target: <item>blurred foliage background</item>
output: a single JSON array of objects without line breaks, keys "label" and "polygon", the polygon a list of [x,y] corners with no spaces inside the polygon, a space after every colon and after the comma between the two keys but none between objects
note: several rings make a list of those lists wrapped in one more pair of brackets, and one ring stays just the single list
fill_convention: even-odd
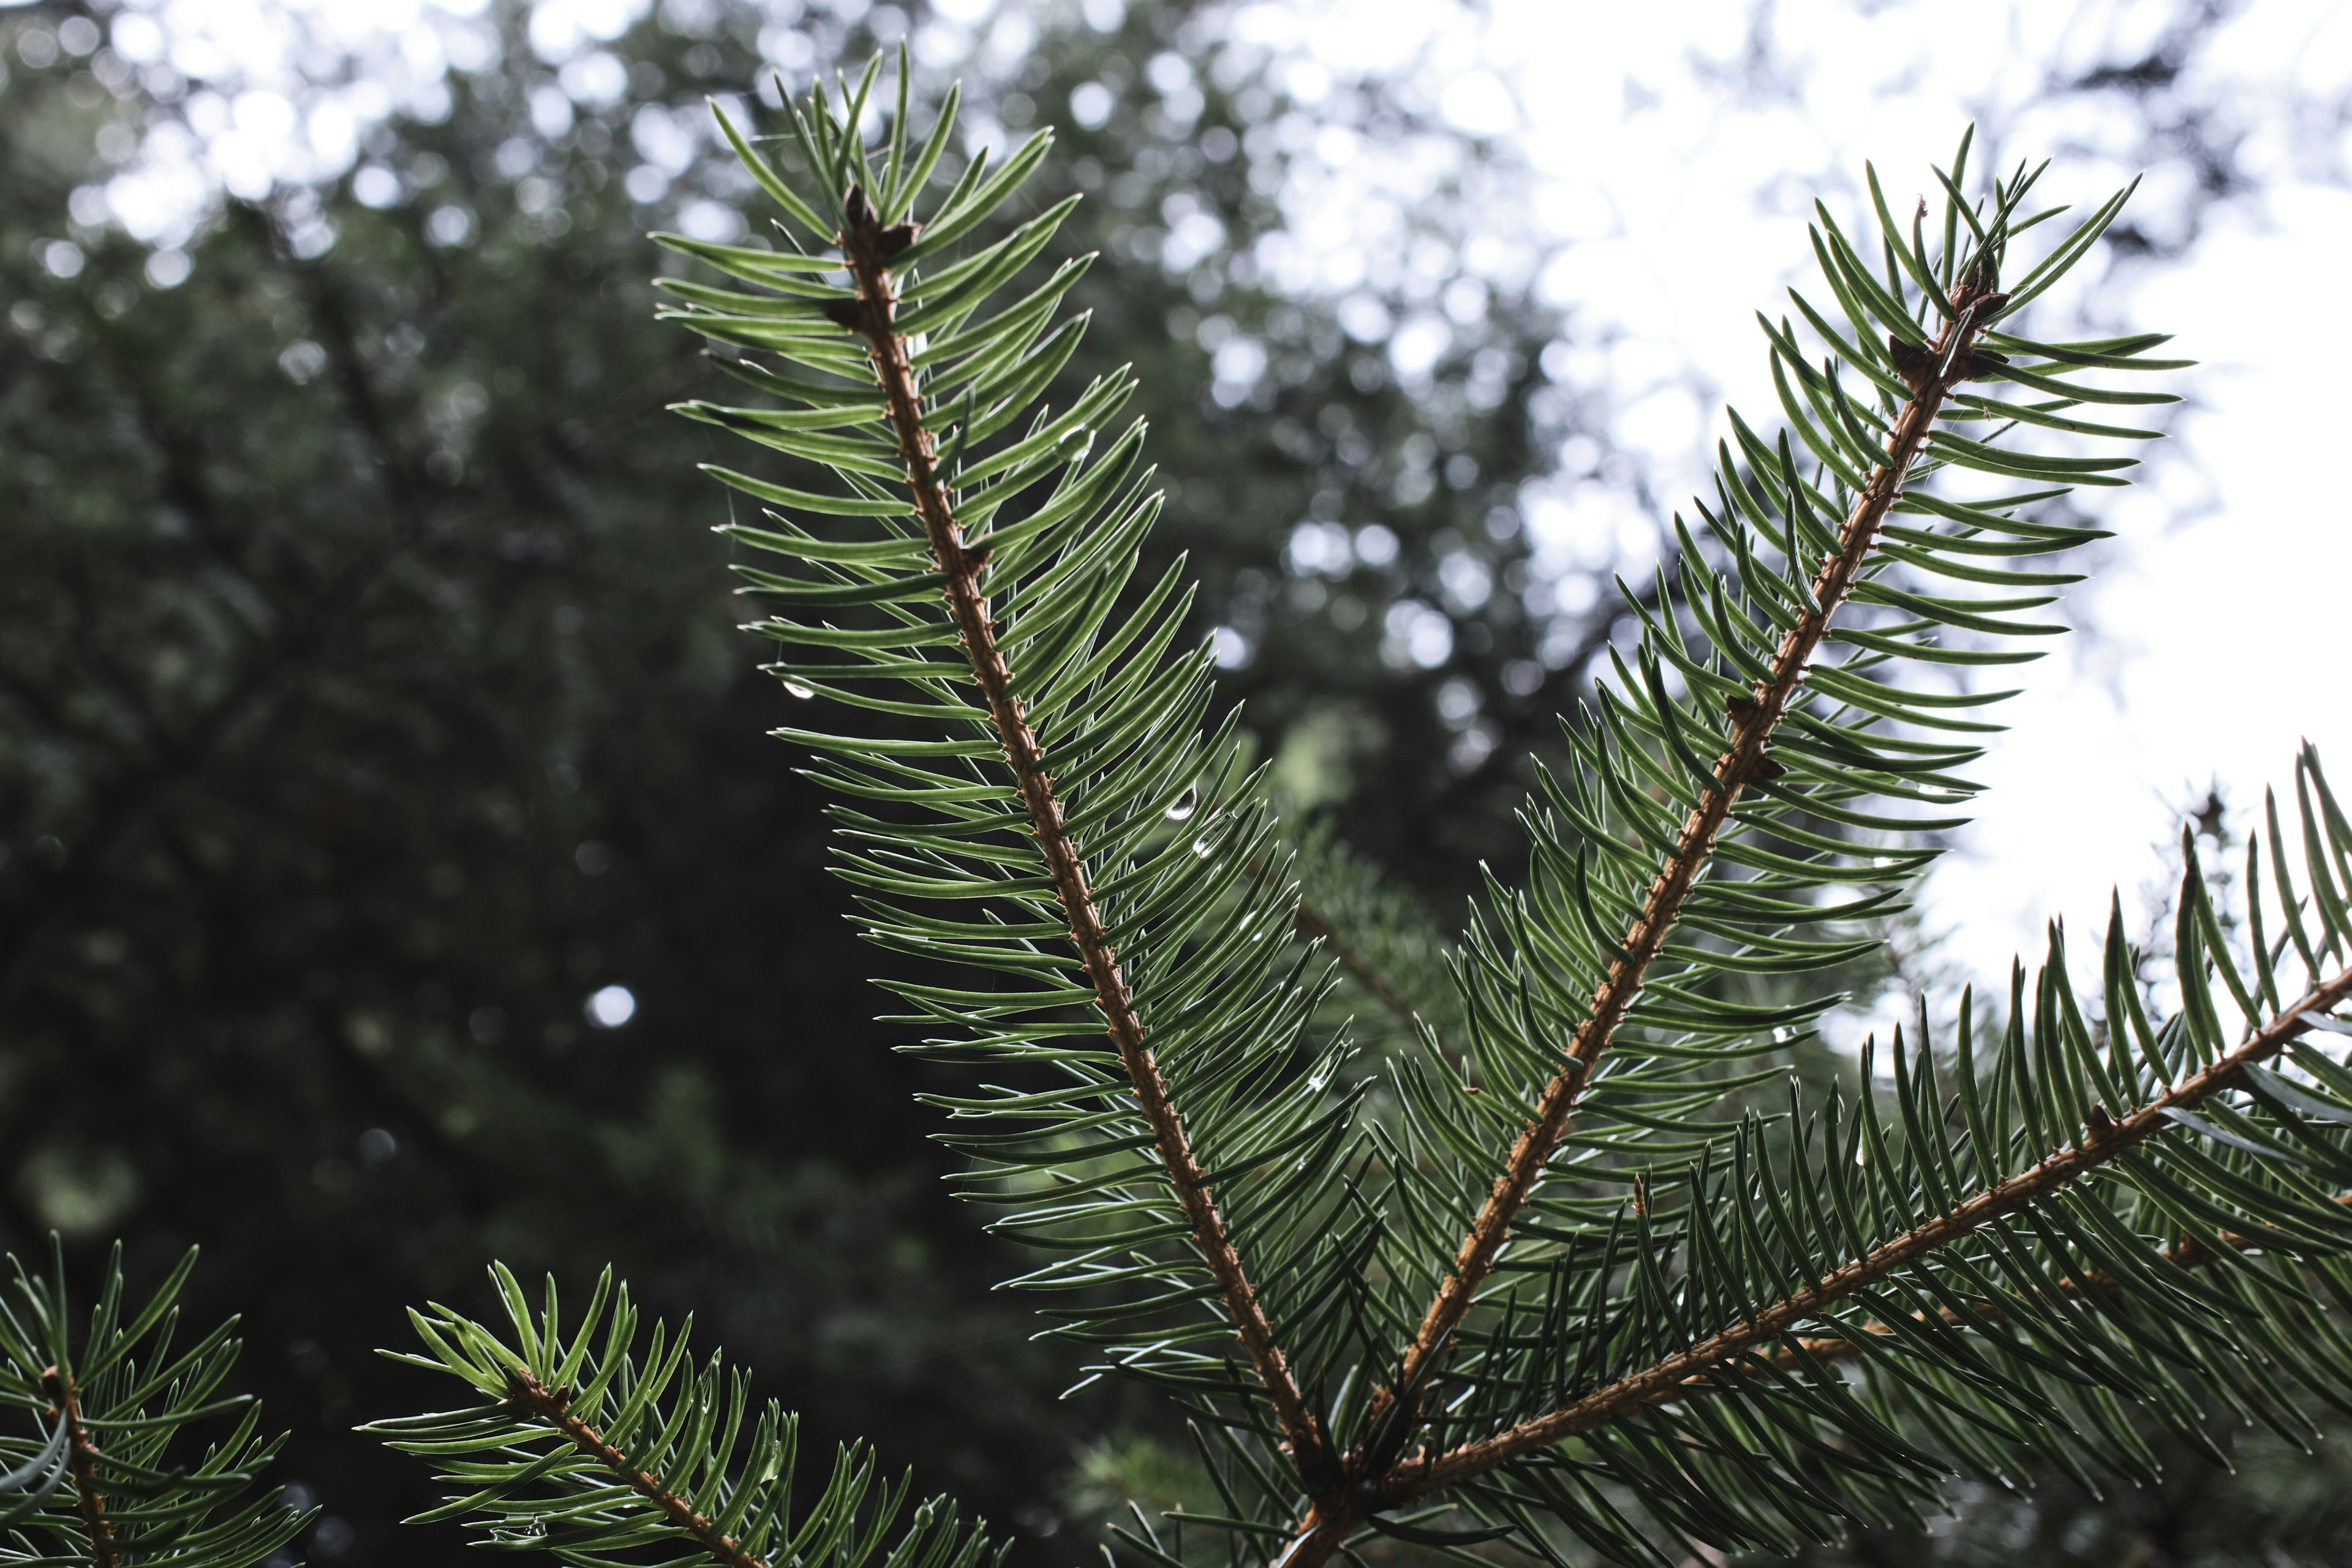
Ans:
[{"label": "blurred foliage background", "polygon": [[[187,200],[197,219],[142,244],[109,219],[100,185],[234,116],[173,64],[149,10],[39,4],[0,12],[0,1240],[17,1249],[55,1227],[84,1263],[121,1234],[136,1275],[201,1242],[195,1311],[244,1313],[247,1382],[295,1436],[281,1472],[328,1510],[301,1553],[349,1565],[456,1560],[455,1531],[396,1531],[425,1479],[349,1430],[421,1394],[370,1351],[401,1340],[405,1302],[478,1303],[487,1258],[579,1280],[609,1258],[662,1312],[687,1311],[825,1436],[860,1435],[1014,1529],[1024,1563],[1091,1557],[1094,1519],[1192,1484],[1166,1415],[1111,1387],[1055,1404],[1068,1364],[992,1286],[1015,1261],[940,1196],[917,1066],[873,1023],[881,956],[852,940],[812,798],[765,731],[792,716],[733,622],[709,437],[660,409],[714,383],[686,335],[654,323],[652,226],[727,235],[744,192],[703,128],[706,92],[751,110],[763,61],[797,72],[915,35],[930,93],[959,73],[983,125],[1063,128],[1040,197],[1087,192],[1066,237],[1101,254],[1080,295],[1095,317],[1082,365],[1137,363],[1172,505],[1150,548],[1188,552],[1205,589],[1199,616],[1288,798],[1438,909],[1475,890],[1481,859],[1510,871],[1526,769],[1610,636],[1609,561],[1536,567],[1517,498],[1566,461],[1640,493],[1641,474],[1612,459],[1606,411],[1563,371],[1579,324],[1539,299],[1510,146],[1448,126],[1404,80],[1302,80],[1231,34],[1232,8],[1163,0],[943,8],[666,0],[565,37],[552,11],[497,0],[467,23],[469,48],[353,129],[353,153],[314,181],[239,180]],[[2256,1447],[2240,1477],[2190,1466],[2175,1498],[1967,1499],[1961,1523],[1906,1541],[1856,1540],[1822,1563],[2347,1561],[2341,1454],[2315,1461]],[[1345,294],[1285,281],[1283,192],[1359,156],[1419,171],[1394,225]],[[2219,8],[2189,6],[2130,73],[2061,86],[2146,106],[2149,136],[2196,139],[2164,91]],[[1394,325],[1417,313],[1447,328],[1409,353]]]}]

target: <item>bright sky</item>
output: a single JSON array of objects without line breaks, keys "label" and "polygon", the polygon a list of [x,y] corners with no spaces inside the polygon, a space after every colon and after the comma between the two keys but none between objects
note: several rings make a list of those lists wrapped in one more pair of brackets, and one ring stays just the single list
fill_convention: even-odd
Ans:
[{"label": "bright sky", "polygon": [[[2112,99],[2048,94],[2050,84],[2142,55],[2181,7],[2150,0],[2050,0],[1861,6],[1853,0],[1691,0],[1644,8],[1585,0],[1488,0],[1485,23],[1444,0],[1256,0],[1237,8],[1228,37],[1277,58],[1297,92],[1360,72],[1402,76],[1444,122],[1507,141],[1535,170],[1533,201],[1497,230],[1559,247],[1541,286],[1578,323],[1560,374],[1616,409],[1609,437],[1671,509],[1702,479],[1727,397],[1756,416],[1774,407],[1753,310],[1774,310],[1810,265],[1803,216],[1816,193],[1847,216],[1867,155],[1904,205],[1971,119],[2006,159],[2058,155],[2047,191],[2094,201],[2142,169],[2144,125]],[[1991,979],[2054,913],[2095,927],[2116,884],[2133,914],[2189,792],[2218,777],[2243,813],[2308,734],[2352,784],[2352,712],[2333,662],[2352,563],[2345,500],[2319,471],[2336,453],[2337,365],[2352,362],[2352,314],[2337,304],[2352,223],[2340,106],[2352,102],[2352,8],[2319,0],[2247,0],[2174,94],[2240,135],[2236,166],[2261,187],[2210,212],[2205,234],[2179,262],[2134,269],[2093,297],[2089,325],[2169,330],[2203,366],[2177,384],[2196,401],[2148,485],[2088,498],[2120,537],[2065,612],[2098,632],[2026,668],[2007,735],[1976,771],[1993,789],[1924,899],[1958,972]],[[118,53],[219,86],[190,100],[199,139],[154,146],[108,189],[117,221],[164,247],[175,243],[206,185],[247,194],[350,168],[365,125],[398,105],[432,116],[446,68],[483,64],[497,47],[473,0],[131,0],[111,27]],[[1444,166],[1384,170],[1328,133],[1314,146],[1331,168],[1291,191],[1292,234],[1265,252],[1279,275],[1340,295],[1393,260],[1398,211]],[[1648,515],[1607,472],[1526,497],[1543,559],[1561,565],[1652,542]],[[646,12],[651,0],[541,0],[530,38],[578,102],[600,92],[600,46]],[[1028,0],[941,0],[913,40],[927,61],[1013,59],[1034,36]],[[2136,210],[2151,232],[2174,235],[2190,206],[2190,172],[2158,151]],[[1442,302],[1430,297],[1391,339],[1401,365],[1444,342]],[[764,0],[771,58],[799,67],[801,0]],[[666,123],[635,128],[647,165],[684,167]],[[331,92],[307,89],[353,58],[367,68]],[[838,15],[866,14],[870,0],[810,0]],[[1486,275],[1502,279],[1526,247],[1505,245]],[[1083,0],[1087,17],[1108,23],[1119,0]]]}]

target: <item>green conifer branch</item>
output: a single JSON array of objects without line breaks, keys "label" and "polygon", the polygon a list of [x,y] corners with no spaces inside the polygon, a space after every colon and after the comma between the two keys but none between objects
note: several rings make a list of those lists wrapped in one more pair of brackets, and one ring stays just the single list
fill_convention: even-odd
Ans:
[{"label": "green conifer branch", "polygon": [[1537,1103],[1535,1118],[1516,1142],[1403,1357],[1394,1397],[1409,1410],[1491,1271],[1515,1222],[1565,1136],[1582,1089],[1643,988],[1649,968],[1678,923],[1684,903],[1744,787],[1780,770],[1767,755],[1769,745],[1836,612],[1843,605],[1953,386],[1982,371],[1974,351],[1984,326],[2008,302],[1985,272],[1974,272],[1950,297],[1951,314],[1931,346],[1916,360],[1910,395],[1887,438],[1884,458],[1870,475],[1842,528],[1836,551],[1822,563],[1812,584],[1812,600],[1784,636],[1766,678],[1756,681],[1751,698],[1735,700],[1730,741],[1714,767],[1714,786],[1703,792],[1662,864],[1562,1063]]},{"label": "green conifer branch", "polygon": [[1433,1047],[1442,1057],[1453,1056],[1454,1046],[1446,1039],[1452,1016],[1440,1011],[1452,992],[1452,978],[1445,967],[1451,948],[1436,923],[1413,895],[1390,880],[1381,869],[1341,839],[1328,821],[1312,822],[1296,839],[1294,929],[1299,940],[1330,953],[1345,974],[1395,1020],[1405,1038],[1418,1041],[1425,1028],[1433,1037]]},{"label": "green conifer branch", "polygon": [[811,1498],[795,1493],[800,1418],[770,1401],[754,1415],[748,1373],[711,1356],[698,1370],[688,1352],[689,1321],[674,1335],[656,1321],[638,1354],[640,1321],[627,1286],[604,1268],[577,1321],[563,1318],[554,1280],[549,1279],[537,1310],[509,1269],[493,1263],[489,1275],[507,1318],[508,1335],[442,1306],[408,1314],[426,1353],[383,1352],[391,1359],[457,1377],[481,1401],[462,1408],[369,1424],[392,1447],[421,1456],[456,1489],[448,1500],[409,1522],[470,1519],[488,1526],[487,1545],[501,1550],[542,1550],[573,1565],[616,1564],[652,1542],[691,1546],[674,1564],[706,1560],[725,1568],[788,1568],[813,1563],[857,1568],[877,1558],[899,1568],[997,1568],[1004,1551],[980,1531],[964,1529],[948,1499],[928,1500],[898,1528],[909,1485],[878,1482],[877,1460],[861,1444],[841,1445],[824,1485]]},{"label": "green conifer branch", "polygon": [[[2215,1267],[2227,1254],[2246,1252],[2266,1245],[2266,1238],[2221,1230],[2210,1244],[2191,1236],[2162,1249],[2157,1256],[2161,1262],[2182,1271]],[[1770,1352],[1771,1363],[1784,1370],[1795,1370],[1809,1361],[1821,1363],[1855,1359],[1864,1353],[1863,1343],[1850,1331],[1840,1335],[1800,1338],[1790,1346]],[[2076,1299],[2094,1291],[2116,1297],[2129,1295],[2134,1282],[2102,1269],[2093,1269],[2079,1278],[2067,1277],[2053,1282],[2061,1293]],[[1876,1340],[1893,1340],[1902,1331],[1895,1324],[1869,1321],[1854,1331]],[[1970,1326],[1970,1315],[1950,1307],[1938,1309],[1933,1316],[1945,1326],[1958,1329]],[[1975,1310],[1974,1320],[1995,1326],[2004,1321],[2008,1314],[1999,1306],[1986,1305]],[[1681,1397],[1699,1396],[1719,1386],[1701,1377],[1687,1383]],[[2333,1201],[2340,1206],[2352,1210],[2352,1193],[2341,1193]],[[1927,1314],[1914,1314],[1913,1321],[1924,1321]]]},{"label": "green conifer branch", "polygon": [[661,1479],[633,1462],[601,1432],[570,1410],[572,1391],[567,1387],[550,1388],[524,1367],[508,1366],[508,1405],[563,1437],[579,1453],[601,1465],[627,1488],[654,1506],[664,1521],[704,1548],[714,1561],[731,1568],[770,1568],[769,1559],[755,1554],[697,1508],[693,1500],[666,1487]]},{"label": "green conifer branch", "polygon": [[[981,1131],[949,1133],[1011,1235],[1055,1257],[1013,1285],[1092,1294],[1057,1315],[1113,1367],[1166,1387],[1203,1420],[1227,1513],[1202,1523],[1308,1568],[1377,1534],[1452,1551],[1507,1534],[1539,1553],[1560,1527],[1614,1561],[1655,1561],[1649,1529],[1727,1550],[1822,1539],[1843,1521],[1916,1512],[1955,1466],[1990,1472],[2022,1447],[2070,1462],[2074,1417],[2145,1389],[2177,1429],[2211,1392],[2293,1420],[2221,1324],[2241,1311],[2272,1347],[2299,1291],[2285,1258],[2352,1291],[2352,1071],[2298,1051],[2293,1081],[2254,1059],[2300,1032],[2282,995],[2326,1010],[2352,985],[2352,832],[2307,753],[2297,765],[2309,893],[2294,891],[2275,822],[2277,940],[2254,900],[2250,987],[2191,864],[2179,941],[2182,1011],[2154,1027],[2110,978],[2103,1042],[2084,1025],[2055,952],[2026,1039],[2020,998],[1991,1079],[1958,1047],[1964,1142],[1927,1051],[1895,1058],[1900,1137],[1888,1139],[1874,1089],[1795,1131],[1793,1153],[1722,1114],[1723,1097],[1778,1072],[1756,1058],[1805,1032],[1830,1001],[1781,980],[1848,963],[1871,947],[1850,925],[1892,909],[1955,808],[1990,694],[1915,690],[1887,679],[1899,660],[2007,665],[2033,655],[1973,640],[2061,631],[2013,618],[2074,577],[2018,566],[2099,536],[2016,514],[2133,463],[1999,445],[2016,426],[2135,440],[2157,435],[2064,418],[2076,404],[2173,401],[2093,383],[2080,371],[2164,369],[2154,335],[2045,345],[1991,329],[2089,251],[2129,193],[2104,202],[2003,295],[1996,278],[2039,170],[1992,182],[1987,205],[1953,196],[1940,252],[1895,224],[1871,174],[1885,279],[1824,210],[1813,237],[1835,309],[1794,300],[1827,357],[1767,320],[1785,431],[1772,444],[1734,413],[1704,552],[1677,517],[1679,584],[1630,597],[1644,631],[1527,816],[1535,871],[1525,891],[1496,884],[1452,962],[1469,1085],[1399,1054],[1380,1110],[1307,1027],[1328,981],[1279,939],[1306,936],[1430,1044],[1421,1010],[1341,909],[1299,897],[1228,717],[1210,729],[1204,653],[1168,659],[1184,600],[1173,569],[1136,598],[1128,578],[1157,499],[1125,483],[1139,426],[1089,454],[1130,384],[1115,372],[1060,412],[1034,409],[1084,322],[1049,323],[1080,261],[990,318],[978,306],[1040,257],[1064,204],[963,257],[949,255],[1044,156],[1034,140],[992,177],[977,157],[922,231],[908,219],[944,128],[908,163],[902,116],[877,183],[855,127],[872,71],[835,112],[821,91],[786,114],[815,185],[803,195],[738,137],[746,163],[820,254],[663,240],[757,291],[665,279],[691,328],[826,378],[730,367],[789,406],[685,410],[835,475],[832,492],[716,470],[730,488],[782,510],[728,532],[814,575],[737,568],[781,613],[756,629],[813,652],[772,668],[796,692],[893,718],[880,731],[779,731],[826,755],[816,774],[844,794],[842,864],[882,946],[991,973],[983,984],[885,984],[956,1035],[922,1049],[1034,1076],[926,1100]],[[2128,1353],[2143,1329],[2053,1303],[2107,1300],[2110,1279],[2173,1336],[2155,1373]],[[2043,489],[1966,502],[1916,486],[1943,466],[2032,480]],[[1182,1522],[1119,1536],[1159,1568],[1182,1563]],[[1958,382],[1998,376],[2056,401],[2031,405],[1954,395]],[[2352,1399],[2352,1347],[2342,1366],[2298,1359],[2303,1385]],[[2225,1046],[2207,973],[2225,980],[2250,1033]],[[2150,1286],[2210,1261],[2229,1262],[2192,1291]],[[2313,978],[2288,988],[2273,971],[2290,942]],[[1852,1354],[1859,1377],[1821,1376],[1813,1363]],[[2120,1434],[2099,1459],[2128,1468],[2140,1453]],[[1939,597],[1914,585],[1933,575],[1978,585]]]},{"label": "green conifer branch", "polygon": [[[0,1436],[0,1459],[14,1464],[0,1479],[0,1564],[34,1568],[64,1563],[105,1568],[250,1568],[286,1544],[317,1516],[284,1507],[278,1491],[256,1489],[258,1472],[283,1442],[259,1435],[257,1409],[248,1396],[218,1393],[239,1352],[231,1319],[174,1353],[175,1300],[196,1261],[192,1248],[143,1306],[127,1310],[120,1245],[114,1249],[86,1329],[77,1335],[69,1320],[61,1244],[52,1236],[49,1272],[37,1275],[12,1257],[14,1302],[0,1302],[0,1407],[29,1414],[41,1439]],[[185,1452],[201,1423],[236,1412],[236,1422],[193,1455]]]},{"label": "green conifer branch", "polygon": [[1076,947],[1137,1102],[1151,1126],[1167,1178],[1181,1205],[1192,1241],[1217,1283],[1220,1297],[1286,1436],[1294,1461],[1310,1487],[1336,1485],[1338,1470],[1320,1424],[1298,1389],[1193,1151],[1182,1119],[1156,1060],[1098,910],[1084,860],[1069,829],[1040,740],[1029,723],[999,642],[984,582],[988,558],[967,548],[943,481],[905,339],[897,329],[893,263],[914,238],[910,226],[886,225],[859,186],[852,188],[845,204],[845,221],[836,239],[858,290],[854,317],[885,396],[905,471],[963,648],[982,693]]},{"label": "green conifer branch", "polygon": [[2310,1031],[2309,1017],[2325,1016],[2352,998],[2352,969],[2347,967],[2302,995],[2263,1028],[2204,1070],[2118,1120],[2099,1112],[2081,1131],[2074,1143],[1830,1274],[1818,1284],[1761,1309],[1745,1324],[1715,1335],[1548,1414],[1436,1458],[1406,1462],[1382,1482],[1372,1504],[1389,1509],[1461,1484],[1527,1453],[1620,1420],[1635,1409],[1684,1397],[1713,1372],[1787,1334],[1792,1328],[1993,1221],[2026,1210],[2082,1176],[2179,1125],[2172,1113],[2192,1110],[2243,1081],[2245,1068],[2267,1062]]},{"label": "green conifer branch", "polygon": [[1426,1021],[1413,1003],[1364,950],[1352,942],[1316,906],[1301,898],[1296,909],[1295,928],[1302,941],[1322,944],[1339,963],[1342,970],[1353,979],[1402,1026],[1410,1035],[1429,1026],[1441,1052],[1445,1049],[1443,1035]]}]

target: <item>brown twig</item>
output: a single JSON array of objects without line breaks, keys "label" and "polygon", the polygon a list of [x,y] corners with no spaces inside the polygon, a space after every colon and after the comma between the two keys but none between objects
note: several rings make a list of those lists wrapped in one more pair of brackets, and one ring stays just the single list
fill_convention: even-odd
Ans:
[{"label": "brown twig", "polygon": [[91,1568],[118,1568],[120,1558],[112,1522],[107,1516],[105,1498],[98,1487],[95,1470],[99,1451],[86,1431],[79,1407],[79,1393],[69,1374],[53,1365],[43,1372],[42,1384],[68,1434],[68,1463],[74,1485],[77,1506],[82,1519],[91,1554]]},{"label": "brown twig", "polygon": [[1000,647],[982,580],[987,559],[968,550],[941,479],[902,337],[894,327],[896,291],[889,266],[904,239],[887,231],[860,190],[852,189],[846,205],[849,222],[838,243],[860,293],[854,317],[885,395],[910,489],[944,583],[943,591],[1066,919],[1071,937],[1190,1229],[1289,1445],[1293,1463],[1311,1490],[1328,1490],[1339,1485],[1339,1469],[1320,1426],[1299,1391],[1231,1239],[1151,1051],[1092,895],[1086,866],[1068,831],[1041,744],[1027,721]]},{"label": "brown twig", "polygon": [[1433,1458],[1409,1461],[1381,1484],[1374,1507],[1389,1509],[1471,1479],[1522,1454],[1613,1422],[1641,1407],[1675,1402],[1699,1378],[1788,1333],[1796,1325],[1998,1218],[2021,1211],[2088,1172],[2173,1126],[2168,1111],[2189,1109],[2232,1087],[2242,1068],[2273,1058],[2305,1031],[2305,1014],[2328,1014],[2352,997],[2352,969],[2346,969],[2291,1005],[2273,1023],[2210,1067],[2105,1129],[2100,1130],[1822,1278],[1822,1281],[1704,1341],[1549,1414]]},{"label": "brown twig", "polygon": [[607,1467],[629,1488],[654,1504],[668,1521],[700,1543],[716,1560],[733,1568],[770,1568],[766,1561],[755,1555],[694,1508],[689,1500],[666,1489],[658,1478],[630,1465],[625,1455],[607,1442],[603,1434],[569,1411],[570,1388],[550,1389],[529,1373],[509,1367],[508,1405],[528,1413],[558,1431],[580,1451]]}]

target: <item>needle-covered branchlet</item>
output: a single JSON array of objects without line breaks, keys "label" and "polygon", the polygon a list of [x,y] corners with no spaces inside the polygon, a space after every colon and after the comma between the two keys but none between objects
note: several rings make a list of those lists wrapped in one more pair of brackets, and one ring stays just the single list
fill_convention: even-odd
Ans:
[{"label": "needle-covered branchlet", "polygon": [[1914,351],[1911,394],[1893,426],[1884,454],[1841,527],[1837,550],[1822,563],[1812,584],[1812,603],[1783,636],[1766,679],[1731,704],[1731,735],[1714,770],[1715,782],[1691,810],[1613,959],[1559,1069],[1537,1101],[1536,1116],[1515,1143],[1403,1357],[1397,1381],[1370,1426],[1380,1446],[1350,1456],[1356,1506],[1319,1505],[1286,1557],[1286,1568],[1314,1568],[1339,1548],[1373,1500],[1389,1496],[1391,1468],[1415,1424],[1416,1405],[1566,1134],[1583,1086],[1641,993],[1648,971],[1678,923],[1684,904],[1744,788],[1783,771],[1767,752],[1774,731],[1802,684],[1808,667],[1879,538],[1879,531],[1954,384],[1992,368],[1974,346],[1976,336],[2006,301],[1988,285],[1969,281],[1955,290],[1952,316],[1930,348]]},{"label": "needle-covered branchlet", "polygon": [[984,584],[987,561],[967,549],[942,479],[904,339],[894,328],[895,289],[889,263],[906,244],[880,223],[859,189],[845,203],[849,222],[838,243],[859,291],[855,319],[883,390],[912,494],[944,584],[942,589],[994,727],[1098,1006],[1197,1247],[1217,1284],[1222,1302],[1275,1411],[1299,1472],[1310,1486],[1334,1484],[1339,1475],[1328,1442],[1298,1389],[1242,1264],[1154,1058],[1096,902],[1080,849],[1067,830],[1043,747],[1028,721],[998,640]]},{"label": "needle-covered branchlet", "polygon": [[1582,1087],[1641,991],[1648,970],[1678,921],[1682,907],[1744,788],[1780,771],[1767,752],[1773,732],[1801,686],[1808,666],[1877,541],[1879,531],[1953,384],[1979,369],[1969,346],[1978,323],[1999,310],[1999,294],[1964,293],[1955,300],[1956,312],[1927,356],[1957,363],[1946,375],[1921,374],[1896,421],[1884,456],[1842,527],[1837,552],[1823,562],[1812,584],[1813,603],[1783,637],[1767,681],[1759,681],[1752,696],[1734,702],[1730,740],[1715,768],[1715,783],[1687,816],[1672,854],[1664,859],[1559,1071],[1538,1101],[1538,1114],[1513,1149],[1406,1354],[1398,1389],[1406,1397],[1421,1387],[1493,1268],[1511,1229],[1565,1134]]},{"label": "needle-covered branchlet", "polygon": [[[1360,985],[1410,1033],[1429,1026],[1412,1001],[1375,962],[1313,906],[1302,900],[1297,907],[1294,924],[1300,940],[1321,943],[1346,973]],[[1445,1050],[1441,1036],[1438,1049]]]},{"label": "needle-covered branchlet", "polygon": [[2102,1130],[2088,1130],[2079,1141],[1829,1274],[1816,1285],[1761,1310],[1748,1321],[1541,1416],[1439,1457],[1410,1462],[1376,1484],[1375,1507],[1392,1508],[1465,1482],[1534,1449],[1612,1423],[1639,1409],[1684,1398],[1713,1373],[1787,1335],[1798,1326],[1999,1218],[2025,1211],[2078,1178],[2177,1125],[2170,1113],[2190,1110],[2239,1085],[2245,1067],[2265,1063],[2307,1032],[2306,1016],[2326,1016],[2352,999],[2352,968],[2340,972],[2285,1008],[2275,1020],[2206,1068]]},{"label": "needle-covered branchlet", "polygon": [[[1770,1352],[1767,1359],[1783,1371],[1795,1371],[1808,1362],[1853,1360],[1862,1355],[1864,1340],[1893,1342],[1900,1331],[1887,1322],[1870,1321],[1835,1336],[1802,1337],[1792,1346]],[[2245,1253],[2265,1246],[2265,1239],[2224,1230],[2214,1234],[2218,1247],[2189,1237],[2155,1255],[2161,1264],[2186,1270],[2200,1269],[2220,1262],[2227,1253]],[[2103,1270],[2093,1270],[2077,1279],[2065,1277],[2054,1282],[2058,1294],[2075,1300],[2093,1294],[2114,1298],[2130,1294],[2133,1282]],[[1953,1329],[2007,1322],[2011,1310],[1998,1302],[1983,1302],[1964,1312],[1950,1307],[1937,1309],[1936,1320]],[[1690,1394],[1705,1393],[1722,1385],[1704,1377],[1685,1384]],[[2337,1205],[2352,1210],[2352,1192],[2336,1195]],[[1913,1321],[1926,1321],[1922,1314],[1914,1314]]]},{"label": "needle-covered branchlet", "polygon": [[702,1545],[716,1561],[731,1568],[771,1568],[767,1561],[751,1552],[695,1508],[692,1501],[666,1489],[660,1479],[631,1464],[626,1455],[608,1442],[603,1433],[570,1411],[571,1389],[548,1387],[526,1370],[509,1367],[507,1405],[557,1432],[579,1452],[597,1461],[631,1489],[656,1506],[667,1521]]}]

